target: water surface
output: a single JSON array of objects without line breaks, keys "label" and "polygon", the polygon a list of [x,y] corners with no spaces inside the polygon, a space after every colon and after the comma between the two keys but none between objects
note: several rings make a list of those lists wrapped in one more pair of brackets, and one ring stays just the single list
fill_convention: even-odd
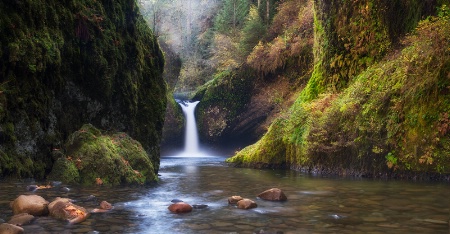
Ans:
[{"label": "water surface", "polygon": [[[450,185],[446,183],[366,180],[362,179],[324,178],[306,175],[293,171],[264,170],[233,168],[225,166],[223,157],[165,157],[161,159],[160,182],[150,186],[133,186],[111,188],[105,187],[80,187],[63,184],[55,188],[33,192],[26,192],[27,185],[39,183],[34,181],[0,180],[0,218],[7,221],[12,214],[8,203],[21,194],[38,194],[50,201],[59,196],[75,199],[79,205],[93,209],[101,200],[107,200],[116,206],[111,212],[91,215],[85,222],[75,225],[69,225],[65,222],[46,217],[38,217],[33,224],[24,226],[26,233],[264,233],[428,233],[449,233],[448,219],[450,211],[449,206]],[[191,204],[207,204],[208,208],[195,210],[187,214],[171,214],[167,208],[173,199],[180,199]],[[288,202],[270,202],[257,199],[256,194],[273,187],[281,188],[287,194]],[[257,202],[258,208],[250,210],[241,210],[227,204],[227,197],[237,195],[252,199]],[[70,192],[62,191],[64,186],[70,188]],[[98,200],[88,200],[92,194]]]}]

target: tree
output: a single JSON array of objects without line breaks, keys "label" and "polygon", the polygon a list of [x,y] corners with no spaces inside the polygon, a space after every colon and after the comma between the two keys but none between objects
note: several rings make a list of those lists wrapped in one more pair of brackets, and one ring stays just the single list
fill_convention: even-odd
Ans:
[{"label": "tree", "polygon": [[215,23],[214,26],[217,31],[221,33],[226,34],[230,32],[230,31],[235,32],[245,21],[245,17],[247,16],[249,9],[249,5],[248,0],[227,0],[222,4],[224,4],[222,8],[219,12],[215,19]]},{"label": "tree", "polygon": [[266,28],[258,12],[257,6],[251,6],[248,16],[241,34],[241,37],[239,47],[240,51],[243,56],[247,56],[253,49],[257,45],[260,40],[266,33]]}]

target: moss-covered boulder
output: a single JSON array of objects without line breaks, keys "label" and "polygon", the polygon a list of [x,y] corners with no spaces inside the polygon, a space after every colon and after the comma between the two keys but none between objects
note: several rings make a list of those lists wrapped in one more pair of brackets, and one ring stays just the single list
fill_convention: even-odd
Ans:
[{"label": "moss-covered boulder", "polygon": [[70,134],[80,128],[83,124],[90,123],[99,128],[126,132],[140,142],[152,161],[155,171],[159,166],[159,148],[166,104],[166,85],[162,77],[164,58],[156,39],[141,15],[135,0],[84,0],[70,1],[48,0],[26,0],[22,1],[0,1],[0,176],[12,176],[44,178],[51,169],[55,159],[49,156],[53,149],[61,147]]},{"label": "moss-covered boulder", "polygon": [[157,180],[151,160],[141,144],[124,133],[103,134],[102,132],[91,125],[87,124],[70,136],[64,147],[65,152],[56,162],[49,177],[55,180],[60,180],[69,183],[71,182],[86,185],[92,185],[97,183],[101,180],[103,185],[136,184],[142,184],[152,182]]}]

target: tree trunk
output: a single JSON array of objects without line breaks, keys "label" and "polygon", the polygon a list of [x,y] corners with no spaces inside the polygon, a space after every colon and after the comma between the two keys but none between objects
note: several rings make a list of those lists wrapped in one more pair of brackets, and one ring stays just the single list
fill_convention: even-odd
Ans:
[{"label": "tree trunk", "polygon": [[236,14],[237,9],[236,9],[237,7],[236,6],[237,0],[234,0],[233,3],[233,27],[235,30],[236,26],[236,16],[237,12]]},{"label": "tree trunk", "polygon": [[269,24],[270,14],[270,0],[266,0],[266,10],[267,12],[266,16],[267,18],[266,17],[267,23],[268,24]]}]

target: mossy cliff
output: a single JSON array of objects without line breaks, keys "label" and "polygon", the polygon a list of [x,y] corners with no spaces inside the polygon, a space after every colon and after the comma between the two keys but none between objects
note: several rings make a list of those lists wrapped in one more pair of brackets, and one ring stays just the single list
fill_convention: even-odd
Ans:
[{"label": "mossy cliff", "polygon": [[42,178],[48,173],[54,162],[50,155],[53,150],[62,148],[65,140],[85,123],[90,123],[99,128],[113,132],[122,131],[139,141],[147,152],[155,170],[159,169],[159,146],[166,103],[166,85],[162,77],[164,59],[154,36],[141,16],[134,0],[81,0],[77,1],[37,0],[23,0],[19,1],[1,1],[0,6],[0,128],[0,175]]},{"label": "mossy cliff", "polygon": [[[326,1],[316,0],[314,7],[315,29],[314,41],[314,72],[292,107],[273,123],[263,138],[255,144],[244,149],[227,161],[237,165],[263,167],[288,167],[317,173],[351,175],[375,177],[404,177],[443,178],[450,174],[450,34],[450,11],[447,5],[434,1],[379,1],[371,0],[337,1]],[[402,36],[412,29],[410,36]]]}]

